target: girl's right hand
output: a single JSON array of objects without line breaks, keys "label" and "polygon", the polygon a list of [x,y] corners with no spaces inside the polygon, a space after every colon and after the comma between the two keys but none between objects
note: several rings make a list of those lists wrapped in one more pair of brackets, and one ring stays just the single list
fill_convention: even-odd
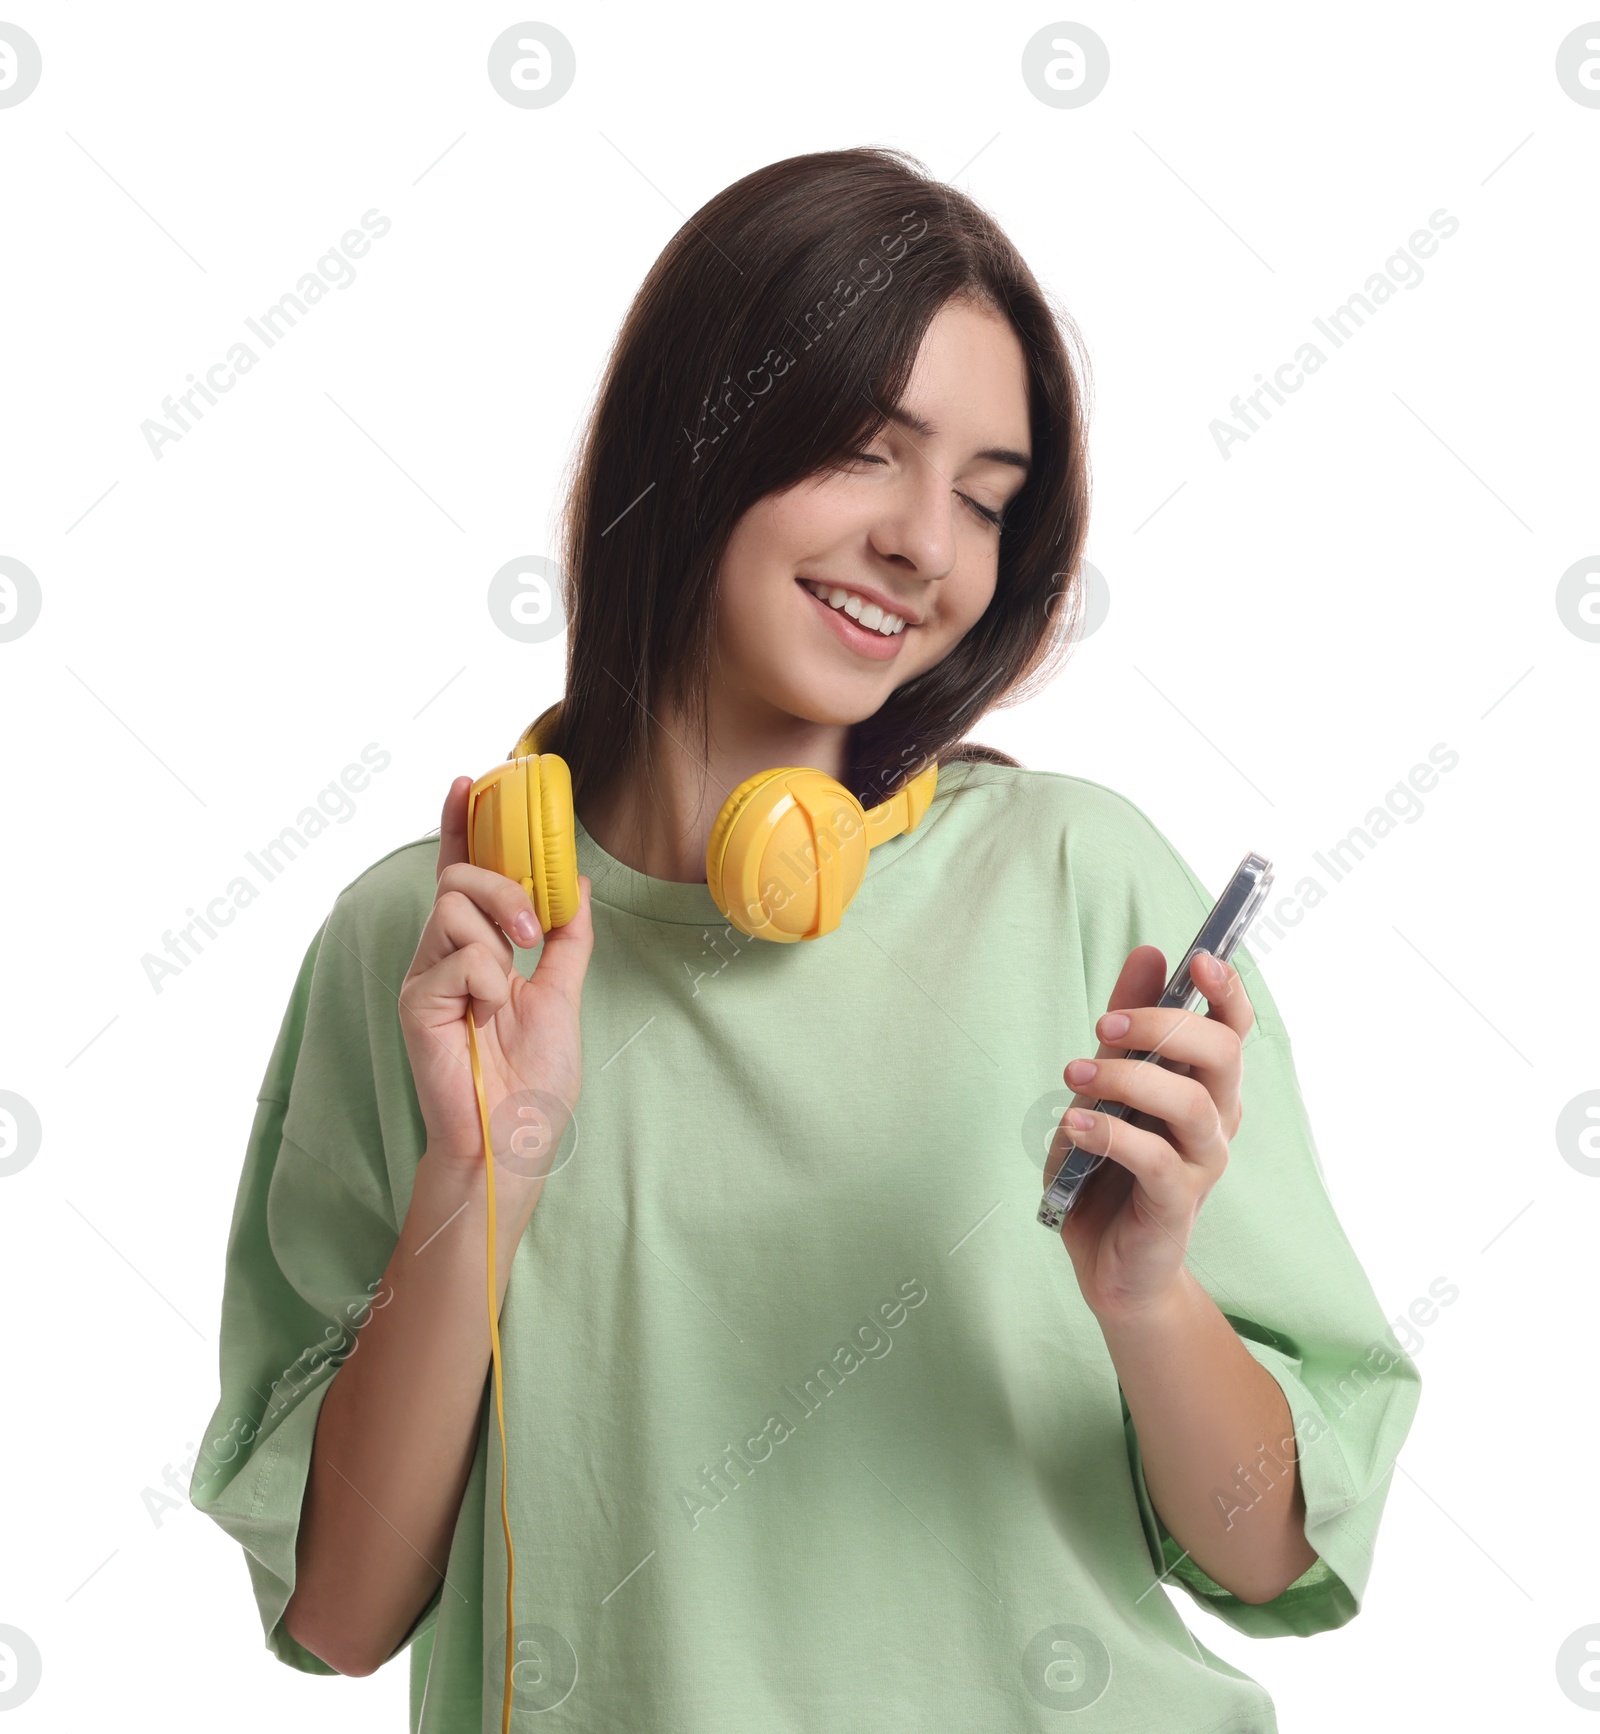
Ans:
[{"label": "girl's right hand", "polygon": [[436,898],[399,996],[403,1034],[427,1135],[427,1154],[468,1173],[482,1166],[484,1141],[470,1061],[466,1016],[473,1015],[498,1179],[525,1200],[535,1199],[542,1184],[541,1150],[546,1167],[566,1132],[581,1089],[580,998],[593,944],[589,879],[579,875],[579,910],[568,923],[547,933],[532,976],[525,980],[514,966],[511,936],[524,950],[539,942],[540,926],[530,897],[515,880],[468,861],[466,817],[470,778],[458,777],[451,785],[442,812]]}]

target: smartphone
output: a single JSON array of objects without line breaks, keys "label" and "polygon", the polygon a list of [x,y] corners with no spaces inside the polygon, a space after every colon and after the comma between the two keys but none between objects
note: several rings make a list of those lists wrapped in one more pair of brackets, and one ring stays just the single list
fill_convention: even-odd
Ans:
[{"label": "smartphone", "polygon": [[[1205,950],[1227,963],[1262,905],[1274,878],[1270,861],[1254,852],[1245,857],[1173,973],[1157,1003],[1158,1007],[1193,1011],[1205,996],[1192,980],[1189,967],[1196,953]],[[1108,1158],[1071,1146],[1042,1198],[1037,1220],[1057,1232],[1080,1196],[1085,1181]],[[1094,1110],[1113,1118],[1127,1118],[1132,1111],[1126,1104],[1096,1100]],[[1150,1052],[1129,1050],[1127,1059],[1162,1061]]]}]

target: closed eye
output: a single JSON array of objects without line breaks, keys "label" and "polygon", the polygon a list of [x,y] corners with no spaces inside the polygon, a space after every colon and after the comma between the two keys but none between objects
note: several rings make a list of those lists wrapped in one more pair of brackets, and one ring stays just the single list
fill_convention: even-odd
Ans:
[{"label": "closed eye", "polygon": [[[956,490],[958,498],[962,499],[980,519],[994,528],[1003,529],[1003,517],[1001,512],[983,506],[968,496]],[[884,464],[889,460],[880,456],[863,451],[856,451],[847,455],[859,461]]]}]

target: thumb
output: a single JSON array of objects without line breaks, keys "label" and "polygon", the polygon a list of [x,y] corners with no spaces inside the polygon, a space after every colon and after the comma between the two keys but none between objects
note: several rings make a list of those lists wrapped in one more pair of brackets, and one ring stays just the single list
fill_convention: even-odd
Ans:
[{"label": "thumb", "polygon": [[593,948],[593,935],[590,880],[587,875],[578,874],[579,907],[569,921],[551,929],[545,934],[541,951],[535,965],[535,974],[542,984],[559,988],[576,1006]]},{"label": "thumb", "polygon": [[467,808],[472,779],[460,775],[452,781],[443,805],[440,827],[440,845],[435,876],[441,876],[446,867],[457,862],[466,862],[469,858],[467,842]]}]

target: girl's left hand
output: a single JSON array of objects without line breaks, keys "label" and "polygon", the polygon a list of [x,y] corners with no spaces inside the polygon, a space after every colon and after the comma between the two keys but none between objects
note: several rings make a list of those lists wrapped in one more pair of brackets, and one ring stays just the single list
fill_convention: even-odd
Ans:
[{"label": "girl's left hand", "polygon": [[[1228,1146],[1241,1121],[1242,1040],[1254,1023],[1253,1009],[1236,970],[1201,952],[1190,968],[1210,1007],[1206,1014],[1155,1008],[1166,980],[1165,960],[1157,947],[1141,945],[1129,954],[1096,1031],[1102,1040],[1094,1061],[1074,1060],[1063,1073],[1078,1092],[1061,1123],[1044,1171],[1047,1186],[1069,1145],[1109,1158],[1090,1178],[1060,1230],[1086,1302],[1098,1318],[1124,1317],[1166,1300],[1175,1289],[1197,1212],[1228,1163]],[[1123,1120],[1088,1111],[1097,1098],[1127,1104],[1134,1112]],[[1127,1051],[1155,1051],[1164,1064],[1127,1059]]]}]

